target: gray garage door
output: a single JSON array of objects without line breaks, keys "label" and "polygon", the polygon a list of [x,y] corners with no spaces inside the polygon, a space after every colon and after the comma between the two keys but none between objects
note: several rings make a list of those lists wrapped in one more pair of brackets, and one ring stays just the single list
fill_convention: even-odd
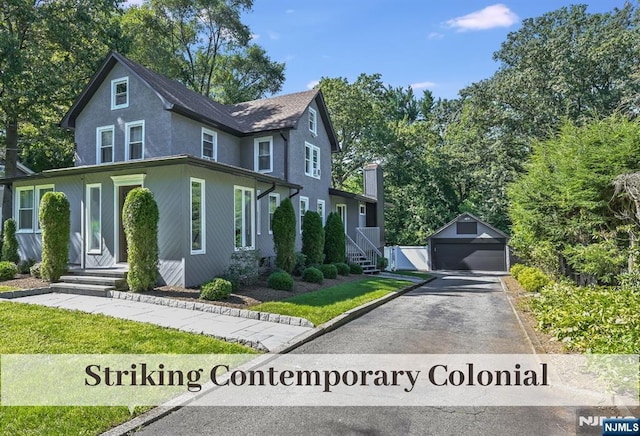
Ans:
[{"label": "gray garage door", "polygon": [[432,240],[434,247],[432,253],[436,269],[453,270],[474,270],[497,271],[506,271],[505,247],[504,243],[498,242],[494,243],[444,242],[436,240]]}]

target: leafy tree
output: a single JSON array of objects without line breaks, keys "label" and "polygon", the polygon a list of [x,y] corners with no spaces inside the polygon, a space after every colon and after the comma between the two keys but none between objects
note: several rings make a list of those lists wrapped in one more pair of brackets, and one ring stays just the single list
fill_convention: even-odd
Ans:
[{"label": "leafy tree", "polygon": [[70,237],[70,204],[64,193],[60,192],[47,192],[42,198],[39,211],[39,219],[42,231],[42,254],[41,275],[43,279],[50,281],[57,281],[67,268]]},{"label": "leafy tree", "polygon": [[276,266],[289,273],[293,271],[296,262],[295,255],[296,221],[296,215],[291,200],[287,198],[280,203],[274,212],[272,225],[273,229],[273,236],[276,255]]},{"label": "leafy tree", "polygon": [[125,33],[133,42],[130,57],[158,72],[179,81],[195,91],[224,103],[230,103],[261,98],[267,94],[279,91],[284,81],[284,64],[271,61],[264,50],[254,44],[250,44],[251,35],[250,30],[241,20],[241,15],[252,8],[253,0],[191,0],[187,1],[169,0],[146,0],[139,6],[133,6],[127,10],[123,22]]},{"label": "leafy tree", "polygon": [[127,256],[129,267],[129,271],[127,275],[127,281],[129,288],[133,293],[151,289],[156,285],[158,277],[158,263],[159,259],[158,240],[158,231],[159,211],[152,192],[147,188],[135,188],[128,193],[123,206],[122,217],[128,250]]},{"label": "leafy tree", "polygon": [[322,219],[317,212],[307,211],[303,217],[302,226],[302,252],[306,257],[306,264],[311,265],[322,263],[324,255],[323,256],[325,237],[322,223]]},{"label": "leafy tree", "polygon": [[345,261],[346,253],[346,240],[344,230],[344,226],[339,214],[333,212],[328,215],[325,227],[325,241],[324,245],[325,263],[340,263]]}]

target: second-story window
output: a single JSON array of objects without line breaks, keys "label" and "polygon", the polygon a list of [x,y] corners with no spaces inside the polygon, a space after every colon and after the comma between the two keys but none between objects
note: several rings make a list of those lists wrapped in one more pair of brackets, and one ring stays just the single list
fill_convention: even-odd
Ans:
[{"label": "second-story window", "polygon": [[109,163],[113,162],[114,148],[114,126],[112,125],[110,126],[98,127],[96,132],[97,158],[97,163]]},{"label": "second-story window", "polygon": [[319,179],[321,175],[320,162],[320,149],[316,146],[309,143],[305,143],[305,175]]},{"label": "second-story window", "polygon": [[254,170],[258,172],[273,172],[273,140],[271,136],[268,137],[256,138],[254,141]]},{"label": "second-story window", "polygon": [[126,131],[126,139],[125,146],[126,160],[144,159],[144,121],[135,121],[137,122],[126,123],[125,127]]},{"label": "second-story window", "polygon": [[111,81],[111,108],[112,110],[124,108],[128,107],[129,103],[129,81],[127,76],[123,78],[115,79]]},{"label": "second-story window", "polygon": [[309,108],[309,112],[308,121],[309,129],[312,134],[317,135],[317,113],[314,108]]},{"label": "second-story window", "polygon": [[202,158],[217,161],[217,133],[208,129],[202,128],[201,141],[201,148]]}]

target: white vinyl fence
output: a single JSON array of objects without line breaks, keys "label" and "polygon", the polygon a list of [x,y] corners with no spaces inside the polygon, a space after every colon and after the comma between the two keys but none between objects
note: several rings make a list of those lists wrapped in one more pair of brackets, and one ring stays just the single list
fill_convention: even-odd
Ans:
[{"label": "white vinyl fence", "polygon": [[429,269],[429,246],[388,246],[384,248],[384,255],[389,261],[387,269],[392,271],[399,270],[420,270],[425,271]]}]

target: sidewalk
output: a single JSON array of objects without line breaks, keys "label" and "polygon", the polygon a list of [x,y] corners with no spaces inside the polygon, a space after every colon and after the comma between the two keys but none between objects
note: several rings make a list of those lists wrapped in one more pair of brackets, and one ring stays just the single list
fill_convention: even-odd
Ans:
[{"label": "sidewalk", "polygon": [[161,326],[194,333],[200,333],[232,342],[244,343],[266,351],[273,350],[290,342],[295,338],[312,330],[312,327],[306,327],[218,314],[183,308],[165,306],[128,300],[59,293],[49,293],[7,300],[19,303],[34,304],[52,307],[102,314],[118,318],[154,324]]}]

